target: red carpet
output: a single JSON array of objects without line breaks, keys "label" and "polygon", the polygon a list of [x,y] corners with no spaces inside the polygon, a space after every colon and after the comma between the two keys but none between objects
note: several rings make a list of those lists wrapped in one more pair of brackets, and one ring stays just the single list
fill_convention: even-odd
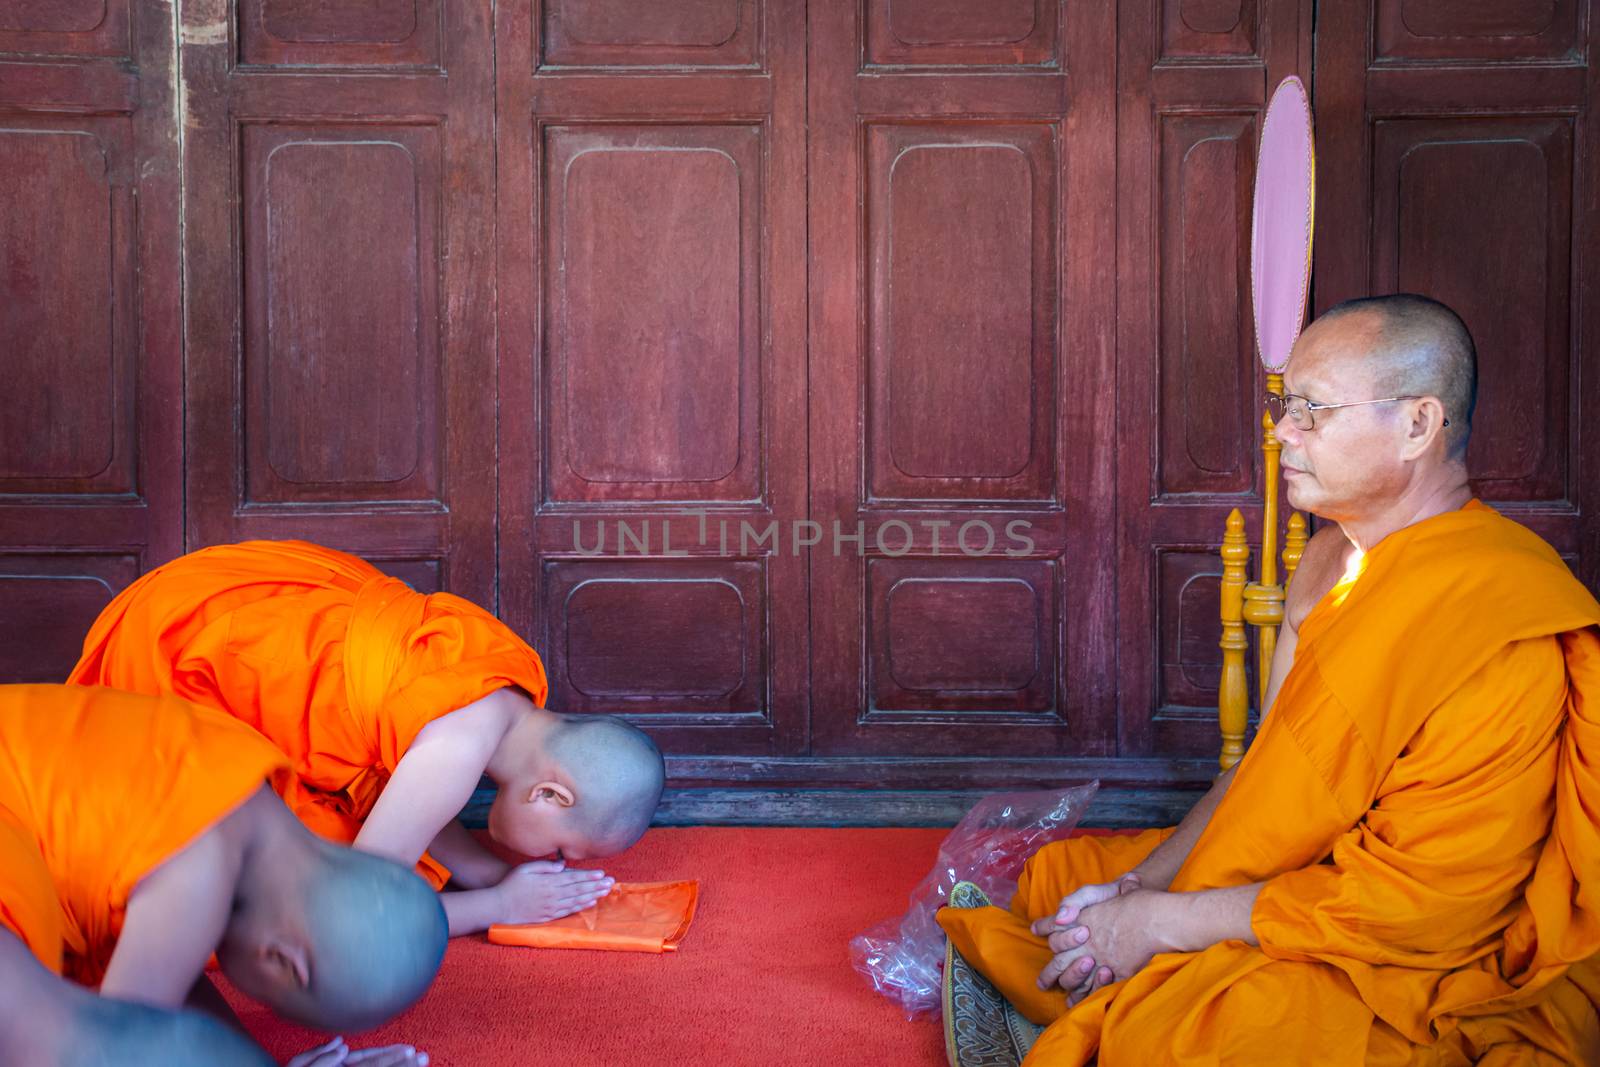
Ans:
[{"label": "red carpet", "polygon": [[[911,888],[928,872],[945,829],[664,828],[650,831],[636,848],[603,866],[623,880],[700,879],[701,901],[695,922],[678,953],[663,955],[537,950],[492,946],[481,936],[453,940],[437,983],[417,1006],[379,1031],[350,1037],[351,1046],[406,1042],[428,1051],[434,1064],[455,1067],[666,1065],[875,1065],[903,1067],[944,1064],[941,1033],[935,1021],[906,1022],[897,1006],[875,994],[848,963],[847,940],[878,919],[903,914]],[[264,1010],[230,995],[247,1026],[279,1060],[319,1042],[322,1036],[275,1021]]]}]

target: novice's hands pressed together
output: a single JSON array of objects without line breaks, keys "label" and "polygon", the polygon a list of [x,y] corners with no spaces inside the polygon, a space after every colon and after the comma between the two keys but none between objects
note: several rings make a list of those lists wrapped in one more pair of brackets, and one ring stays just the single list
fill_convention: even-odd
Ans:
[{"label": "novice's hands pressed together", "polygon": [[395,1045],[353,1050],[346,1044],[342,1036],[336,1036],[327,1043],[295,1056],[288,1061],[287,1067],[343,1067],[348,1064],[363,1067],[428,1067],[430,1056],[408,1045]]},{"label": "novice's hands pressed together", "polygon": [[512,868],[494,890],[499,898],[500,923],[536,923],[550,921],[588,908],[609,892],[616,881],[599,870],[583,869],[568,870],[563,860],[540,860],[523,863]]}]

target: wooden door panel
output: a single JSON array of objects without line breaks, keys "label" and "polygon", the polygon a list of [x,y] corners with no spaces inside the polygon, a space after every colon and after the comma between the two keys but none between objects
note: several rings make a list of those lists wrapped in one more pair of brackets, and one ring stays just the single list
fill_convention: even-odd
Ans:
[{"label": "wooden door panel", "polygon": [[366,0],[358,4],[336,4],[310,0],[237,0],[237,31],[240,62],[267,67],[297,66],[390,68],[397,67],[441,67],[441,8],[445,0]]},{"label": "wooden door panel", "polygon": [[181,551],[182,468],[179,395],[178,162],[170,75],[175,58],[169,17],[149,7],[111,0],[99,5],[10,5],[0,12],[0,307],[0,380],[5,381],[6,411],[0,422],[0,670],[0,681],[61,681],[77,658],[83,635],[104,603],[140,573]]},{"label": "wooden door panel", "polygon": [[497,17],[499,140],[500,577],[504,615],[545,652],[552,679],[551,705],[568,711],[617,713],[645,726],[669,752],[702,755],[799,753],[807,744],[805,556],[793,546],[795,525],[805,519],[804,13],[794,0],[757,3],[704,0],[523,3],[501,4]]},{"label": "wooden door panel", "polygon": [[949,122],[916,125],[874,122],[866,126],[867,249],[869,306],[867,317],[869,499],[979,501],[1003,499],[1049,501],[1053,498],[1056,320],[1059,251],[1055,228],[1059,163],[1055,132],[1049,124],[1009,125]]},{"label": "wooden door panel", "polygon": [[1480,402],[1474,416],[1468,463],[1478,492],[1490,500],[1560,503],[1569,497],[1569,400],[1572,375],[1571,312],[1573,119],[1500,117],[1381,120],[1374,128],[1372,284],[1375,291],[1414,291],[1436,297],[1462,313],[1479,349]]},{"label": "wooden door panel", "polygon": [[1020,722],[1053,716],[1058,681],[1055,635],[1060,631],[1055,560],[942,562],[934,559],[874,558],[867,561],[866,629],[873,641],[866,663],[871,700],[864,722],[888,724],[924,711],[971,713],[1010,717]]},{"label": "wooden door panel", "polygon": [[544,597],[551,610],[544,632],[553,684],[565,692],[564,706],[571,711],[627,710],[651,725],[748,726],[770,723],[767,677],[769,666],[765,563],[760,560],[727,561],[699,559],[666,567],[635,560],[552,560],[546,564]]},{"label": "wooden door panel", "polygon": [[[1583,433],[1584,416],[1600,399],[1595,363],[1600,320],[1582,294],[1587,249],[1597,239],[1597,209],[1591,152],[1597,125],[1591,104],[1594,82],[1588,5],[1572,0],[1539,0],[1493,5],[1452,5],[1413,0],[1378,0],[1329,11],[1317,31],[1319,176],[1315,303],[1319,310],[1354,296],[1401,290],[1436,296],[1462,314],[1478,345],[1480,389],[1467,465],[1478,495],[1550,540],[1591,587],[1600,586],[1596,434]],[[1321,225],[1322,219],[1367,219],[1359,226]]]},{"label": "wooden door panel", "polygon": [[1249,62],[1260,58],[1263,32],[1262,10],[1271,0],[1160,0],[1160,55],[1162,60],[1207,60],[1228,59]]},{"label": "wooden door panel", "polygon": [[1248,208],[1243,203],[1253,186],[1257,124],[1255,114],[1169,112],[1159,115],[1158,250],[1160,321],[1157,414],[1158,447],[1155,491],[1159,500],[1173,502],[1195,494],[1244,494],[1254,489],[1256,473],[1252,452],[1260,438],[1254,418],[1259,402],[1250,301]]},{"label": "wooden door panel", "polygon": [[495,599],[492,57],[488,4],[417,3],[331,6],[276,0],[240,0],[224,24],[203,22],[204,11],[186,9],[183,42],[191,115],[187,147],[188,547],[258,537],[311,539],[363,555],[393,570],[492,607]]},{"label": "wooden door panel", "polygon": [[[0,210],[0,246],[8,250],[0,273],[0,290],[6,294],[3,330],[9,410],[0,431],[0,492],[117,495],[134,490],[136,452],[132,425],[139,323],[133,314],[137,257],[133,191],[126,178],[133,166],[130,117],[14,117],[0,118],[0,178],[7,188]],[[53,205],[37,193],[39,189],[53,190]]]},{"label": "wooden door panel", "polygon": [[[1156,752],[1215,757],[1220,745],[1216,715],[1221,669],[1219,650],[1221,631],[1219,616],[1221,570],[1216,543],[1157,547],[1154,568],[1154,649],[1158,664],[1154,705],[1157,710],[1150,723],[1150,746]],[[1248,691],[1255,692],[1257,665],[1252,657],[1246,665]],[[1253,558],[1259,558],[1259,544],[1252,544]]]},{"label": "wooden door panel", "polygon": [[545,127],[546,248],[542,289],[549,314],[544,341],[550,384],[543,398],[548,434],[548,503],[758,500],[762,495],[761,319],[762,133],[760,125],[573,125]]},{"label": "wooden door panel", "polygon": [[746,0],[659,0],[651,4],[636,0],[544,0],[535,48],[541,70],[616,67],[641,68],[760,68],[764,25],[764,5]]},{"label": "wooden door panel", "polygon": [[1092,6],[1023,1],[1004,5],[865,3],[859,22],[844,7],[812,6],[810,56],[812,517],[830,536],[812,550],[813,750],[821,754],[1061,757],[1111,751],[1115,665],[1107,647],[1115,606],[1105,595],[1110,559],[1098,546],[1111,528],[1111,348],[1103,343],[1112,305],[1106,261],[1114,191],[1111,63],[1106,61],[1115,21]]},{"label": "wooden door panel", "polygon": [[1290,73],[1309,81],[1310,4],[1301,0],[1131,0],[1123,5],[1119,31],[1118,482],[1119,742],[1122,755],[1164,754],[1215,758],[1219,743],[1215,692],[1220,666],[1217,588],[1222,566],[1217,552],[1226,516],[1236,506],[1247,514],[1247,527],[1258,537],[1261,505],[1260,398],[1265,386],[1253,342],[1248,265],[1255,156],[1267,91]]},{"label": "wooden door panel", "polygon": [[890,0],[864,0],[861,6],[865,32],[865,58],[868,67],[1047,67],[1060,65],[1061,5],[1055,0],[987,0],[983,3],[968,3],[961,0],[933,0],[919,4],[895,3]]},{"label": "wooden door panel", "polygon": [[[0,10],[0,54],[83,58],[104,57],[134,59],[135,47],[131,32],[135,0],[50,0],[50,2],[10,3]],[[158,48],[167,43],[146,34],[140,38],[140,44],[148,43]],[[162,30],[161,26],[144,25],[142,29]],[[154,58],[151,53],[143,53],[138,59]]]},{"label": "wooden door panel", "polygon": [[[244,334],[244,506],[423,500],[440,505],[440,321],[437,286],[441,216],[440,131],[437,126],[353,127],[254,123],[241,125],[243,283],[246,292]],[[352,299],[350,280],[360,278],[359,296]]]},{"label": "wooden door panel", "polygon": [[1451,0],[1379,0],[1373,5],[1372,18],[1375,31],[1371,54],[1381,63],[1400,63],[1429,60],[1487,62],[1571,60],[1582,62],[1584,49],[1583,32],[1587,5],[1581,0],[1500,0],[1492,3]]},{"label": "wooden door panel", "polygon": [[4,683],[62,682],[81,654],[85,634],[114,595],[141,574],[143,553],[73,552],[56,550],[22,551],[7,549],[0,552],[0,648],[10,650],[0,674]]}]

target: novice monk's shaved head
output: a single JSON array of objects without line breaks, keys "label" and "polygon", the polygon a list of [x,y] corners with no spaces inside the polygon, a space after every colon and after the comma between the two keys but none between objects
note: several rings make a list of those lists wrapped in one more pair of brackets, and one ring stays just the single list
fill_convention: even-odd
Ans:
[{"label": "novice monk's shaved head", "polygon": [[631,846],[646,831],[660,799],[664,783],[664,765],[657,746],[645,733],[622,719],[610,716],[567,716],[551,740],[551,755],[571,776],[580,799],[575,811],[580,827],[602,854],[614,854]]},{"label": "novice monk's shaved head", "polygon": [[388,860],[318,841],[286,822],[285,834],[294,840],[289,849],[274,849],[241,899],[218,957],[228,975],[244,991],[271,1005],[280,1014],[311,1026],[333,1031],[367,1029],[407,1008],[427,989],[441,962],[448,934],[445,916],[436,893],[419,877]]},{"label": "novice monk's shaved head", "polygon": [[507,738],[506,747],[522,750],[522,770],[501,787],[489,816],[489,830],[498,839],[530,856],[557,855],[569,860],[608,856],[629,848],[646,831],[660,798],[665,778],[663,759],[657,747],[647,734],[617,717],[592,715],[561,715],[548,722],[530,721],[524,730]]}]

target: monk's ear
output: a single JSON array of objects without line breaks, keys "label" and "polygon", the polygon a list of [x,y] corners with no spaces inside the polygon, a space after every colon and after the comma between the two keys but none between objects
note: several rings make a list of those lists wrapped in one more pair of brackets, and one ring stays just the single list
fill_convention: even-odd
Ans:
[{"label": "monk's ear", "polygon": [[303,989],[309,987],[310,975],[310,962],[305,946],[275,938],[259,946],[259,962],[262,970],[271,982],[277,985]]},{"label": "monk's ear", "polygon": [[1442,433],[1446,419],[1442,403],[1435,397],[1424,397],[1413,402],[1409,410],[1406,439],[1403,444],[1403,458],[1408,460],[1417,458],[1426,452],[1433,443]]},{"label": "monk's ear", "polygon": [[571,807],[576,801],[576,797],[571,788],[560,782],[552,780],[542,780],[532,786],[526,801],[530,803],[553,803],[560,807]]}]

